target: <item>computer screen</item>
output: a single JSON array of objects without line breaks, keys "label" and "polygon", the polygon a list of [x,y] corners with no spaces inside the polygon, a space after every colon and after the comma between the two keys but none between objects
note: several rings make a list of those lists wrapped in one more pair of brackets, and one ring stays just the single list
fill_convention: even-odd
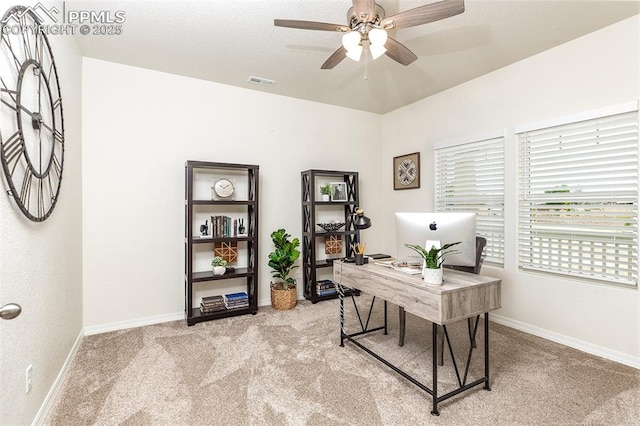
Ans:
[{"label": "computer screen", "polygon": [[418,253],[406,247],[405,244],[419,245],[428,249],[425,245],[428,239],[440,241],[441,246],[460,241],[461,243],[449,248],[453,252],[447,256],[444,265],[474,266],[476,261],[476,213],[439,213],[417,212],[395,212],[397,253],[396,258],[400,261],[404,261],[414,264],[421,264],[423,260]]}]

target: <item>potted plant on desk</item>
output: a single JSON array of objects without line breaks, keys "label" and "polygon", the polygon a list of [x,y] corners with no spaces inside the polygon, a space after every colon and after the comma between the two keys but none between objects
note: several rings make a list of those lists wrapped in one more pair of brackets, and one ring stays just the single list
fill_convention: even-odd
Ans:
[{"label": "potted plant on desk", "polygon": [[460,242],[450,243],[440,247],[439,241],[427,241],[427,246],[431,246],[428,250],[419,245],[404,244],[405,246],[415,251],[424,259],[425,263],[423,269],[423,279],[427,285],[437,286],[442,285],[443,279],[443,270],[442,266],[446,256],[454,252],[455,251],[444,251],[453,246],[462,243]]},{"label": "potted plant on desk", "polygon": [[272,276],[274,279],[270,286],[272,308],[279,310],[288,310],[294,308],[297,302],[297,290],[295,278],[290,276],[292,270],[296,267],[295,263],[300,256],[300,252],[298,248],[300,244],[298,237],[290,240],[291,235],[287,233],[284,229],[279,229],[271,233],[271,237],[276,250],[270,253],[268,265],[272,268]]}]

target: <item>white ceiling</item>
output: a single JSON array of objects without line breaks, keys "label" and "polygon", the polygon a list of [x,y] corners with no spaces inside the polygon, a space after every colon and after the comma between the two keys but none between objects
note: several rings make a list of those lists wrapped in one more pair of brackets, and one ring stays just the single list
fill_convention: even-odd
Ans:
[{"label": "white ceiling", "polygon": [[[392,36],[412,50],[420,58],[406,68],[386,56],[369,63],[344,60],[332,70],[321,70],[320,66],[341,44],[341,33],[292,29],[273,26],[274,18],[307,20],[345,24],[351,0],[278,0],[142,1],[73,1],[66,1],[66,9],[104,11],[124,10],[126,20],[122,26],[123,34],[106,36],[78,35],[77,39],[85,56],[261,91],[379,113],[385,113],[561,44],[639,13],[640,1],[590,1],[465,0],[465,13],[434,23],[398,30]],[[433,1],[429,0],[377,0],[389,16]],[[247,82],[249,75],[275,80],[273,88]]]}]

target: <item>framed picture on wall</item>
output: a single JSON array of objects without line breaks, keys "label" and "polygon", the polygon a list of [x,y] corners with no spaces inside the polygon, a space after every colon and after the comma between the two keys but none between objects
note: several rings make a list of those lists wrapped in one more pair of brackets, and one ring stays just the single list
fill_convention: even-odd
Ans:
[{"label": "framed picture on wall", "polygon": [[393,169],[394,179],[393,177],[394,190],[411,189],[420,188],[420,152],[413,153],[394,157],[393,160]]},{"label": "framed picture on wall", "polygon": [[331,182],[331,201],[336,202],[342,202],[347,201],[347,188],[345,182]]}]

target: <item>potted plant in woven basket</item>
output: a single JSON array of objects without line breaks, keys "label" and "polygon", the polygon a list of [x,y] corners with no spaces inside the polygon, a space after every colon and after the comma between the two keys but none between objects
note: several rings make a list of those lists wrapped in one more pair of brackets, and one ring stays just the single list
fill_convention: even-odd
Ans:
[{"label": "potted plant in woven basket", "polygon": [[426,245],[431,247],[428,250],[419,245],[404,244],[405,246],[415,251],[424,259],[425,263],[423,269],[423,279],[427,285],[437,286],[442,285],[443,279],[443,272],[442,265],[447,255],[452,253],[455,251],[445,251],[449,248],[462,242],[449,243],[441,247],[439,241],[427,241]]},{"label": "potted plant in woven basket", "polygon": [[298,238],[290,239],[291,235],[286,232],[285,229],[279,229],[271,233],[271,237],[276,249],[268,255],[269,259],[268,265],[272,268],[272,274],[273,280],[270,285],[271,297],[271,304],[274,309],[281,310],[288,310],[294,308],[297,302],[297,295],[296,280],[290,276],[292,270],[296,267],[295,263],[301,255],[298,249],[300,243]]}]

